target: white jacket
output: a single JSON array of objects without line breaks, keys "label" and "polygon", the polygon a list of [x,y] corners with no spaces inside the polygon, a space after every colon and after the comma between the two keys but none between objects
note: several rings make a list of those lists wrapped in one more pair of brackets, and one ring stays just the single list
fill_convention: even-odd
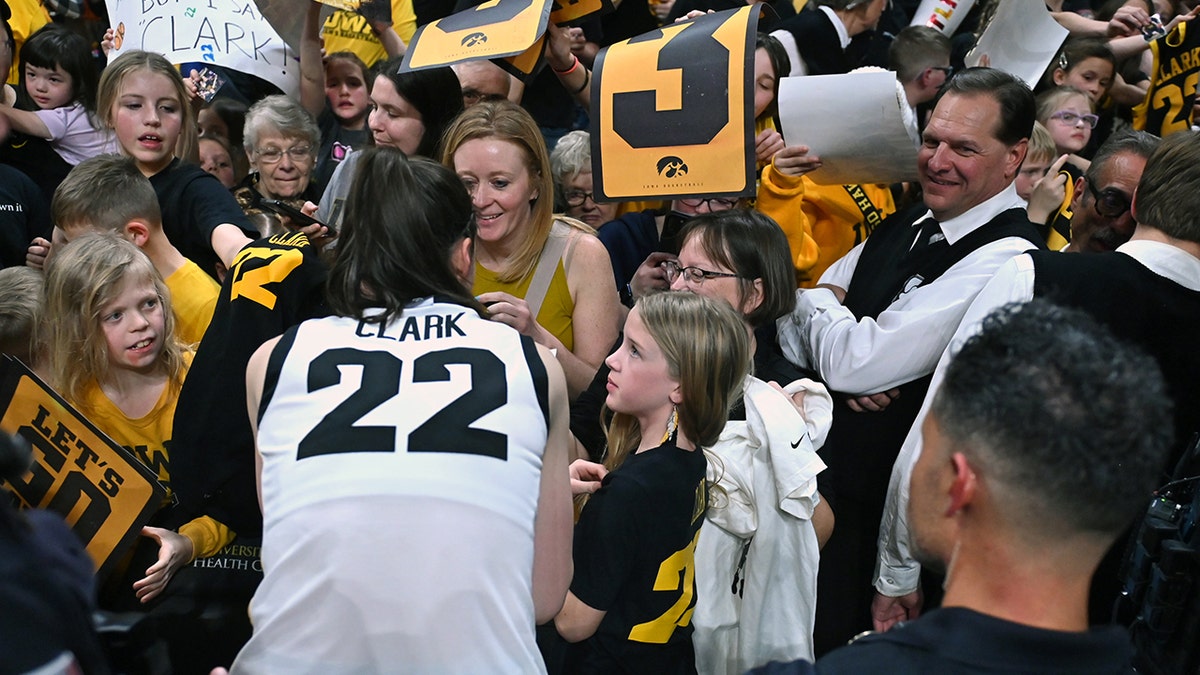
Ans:
[{"label": "white jacket", "polygon": [[[832,419],[832,400],[824,386],[809,380],[798,380],[784,389],[789,393],[806,390],[804,418],[789,399],[759,379],[750,377],[745,388],[746,421],[729,421],[716,445],[710,449],[709,480],[723,488],[725,495],[715,495],[707,512],[695,554],[697,601],[693,619],[697,671],[702,675],[739,674],[773,660],[813,659],[812,628],[814,620],[819,549],[811,518],[819,499],[815,477],[825,466],[814,450],[824,441]],[[735,578],[740,595],[734,594]]]}]

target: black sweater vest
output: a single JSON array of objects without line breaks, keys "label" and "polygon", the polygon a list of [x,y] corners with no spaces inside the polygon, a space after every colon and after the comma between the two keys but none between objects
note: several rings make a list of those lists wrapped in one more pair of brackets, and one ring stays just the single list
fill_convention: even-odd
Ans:
[{"label": "black sweater vest", "polygon": [[[919,204],[886,219],[867,240],[847,290],[844,304],[859,319],[876,317],[891,305],[902,292],[933,282],[952,266],[983,246],[1007,237],[1021,237],[1030,242],[1030,249],[1045,246],[1022,209],[1011,209],[1003,212],[935,255],[923,257],[915,263],[905,258],[916,234],[915,221],[929,209]],[[847,498],[881,509],[893,463],[925,397],[932,376],[930,372],[900,386],[900,396],[881,412],[857,413],[848,408],[842,395],[836,395],[833,424],[825,445],[819,453],[830,468],[838,499]],[[949,335],[928,338],[949,341]]]},{"label": "black sweater vest", "polygon": [[[1140,346],[1159,363],[1175,406],[1174,416],[1176,437],[1171,458],[1164,470],[1169,471],[1178,459],[1184,443],[1200,429],[1200,350],[1196,346],[1200,330],[1200,291],[1190,290],[1151,271],[1133,258],[1122,253],[1065,254],[1049,252],[1032,253],[1036,273],[1034,294],[1063,305],[1082,309],[1110,328],[1117,336]],[[1136,383],[1131,383],[1130,396],[1137,396]]]}]

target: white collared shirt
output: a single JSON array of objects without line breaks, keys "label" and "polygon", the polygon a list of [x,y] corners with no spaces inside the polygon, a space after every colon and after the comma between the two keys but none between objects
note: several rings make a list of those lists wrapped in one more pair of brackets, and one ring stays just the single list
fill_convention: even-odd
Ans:
[{"label": "white collared shirt", "polygon": [[[978,295],[971,305],[938,363],[928,392],[916,419],[907,436],[894,465],[879,534],[875,586],[878,591],[887,596],[896,597],[915,591],[919,584],[920,566],[912,555],[907,519],[907,505],[909,498],[909,480],[922,446],[921,425],[950,360],[966,340],[980,331],[983,319],[997,308],[1012,302],[1027,302],[1034,297],[1035,269],[1030,255],[1019,255],[1004,264]],[[1131,240],[1116,250],[1133,258],[1152,272],[1193,291],[1200,291],[1200,260],[1175,246],[1154,240]],[[1083,253],[1063,255],[1096,255]]]},{"label": "white collared shirt", "polygon": [[[827,289],[798,290],[796,310],[778,321],[779,341],[789,362],[818,371],[831,390],[855,394],[879,393],[931,373],[973,299],[1003,263],[1034,246],[1021,237],[1007,237],[988,244],[969,254],[932,282],[903,293],[877,317],[858,319]],[[958,216],[940,223],[943,233],[951,245],[1006,210],[1022,207],[1014,185]],[[865,244],[860,244],[829,268],[819,281],[847,290]],[[924,215],[912,227],[916,227],[931,214]]]}]

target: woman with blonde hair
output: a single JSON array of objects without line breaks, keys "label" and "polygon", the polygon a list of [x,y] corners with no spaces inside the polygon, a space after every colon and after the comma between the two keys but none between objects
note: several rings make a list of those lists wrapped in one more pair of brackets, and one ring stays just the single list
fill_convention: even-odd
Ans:
[{"label": "woman with blonde hair", "polygon": [[[750,341],[744,322],[728,303],[692,293],[659,293],[641,299],[628,316],[621,347],[605,361],[609,367],[606,406],[614,412],[608,427],[609,454],[606,463],[611,472],[585,505],[575,530],[574,577],[564,606],[555,619],[556,631],[569,642],[578,643],[569,656],[568,671],[585,673],[618,672],[675,673],[695,672],[690,620],[695,597],[694,552],[707,504],[706,450],[718,441],[732,406],[738,399],[751,364]],[[676,581],[664,589],[659,577]]]},{"label": "woman with blonde hair", "polygon": [[554,182],[546,146],[537,125],[525,110],[507,101],[482,103],[465,110],[448,129],[443,140],[442,162],[457,173],[470,194],[476,220],[474,293],[489,307],[492,319],[508,324],[554,351],[564,370],[572,399],[587,386],[617,337],[621,313],[617,294],[611,281],[612,269],[606,249],[587,225],[553,215]]}]

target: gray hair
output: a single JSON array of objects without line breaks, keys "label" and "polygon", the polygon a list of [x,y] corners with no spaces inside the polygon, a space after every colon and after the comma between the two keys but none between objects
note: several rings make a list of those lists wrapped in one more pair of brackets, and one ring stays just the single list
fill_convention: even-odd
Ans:
[{"label": "gray hair", "polygon": [[557,143],[550,157],[552,173],[556,182],[560,184],[571,178],[577,176],[585,170],[591,170],[590,137],[587,131],[576,130],[565,134]]},{"label": "gray hair", "polygon": [[267,133],[276,132],[285,137],[298,139],[309,142],[312,147],[312,153],[315,158],[320,144],[320,132],[315,120],[302,106],[293,99],[285,95],[272,95],[262,99],[250,107],[246,114],[243,138],[246,154],[251,156],[257,147],[260,135]]}]

